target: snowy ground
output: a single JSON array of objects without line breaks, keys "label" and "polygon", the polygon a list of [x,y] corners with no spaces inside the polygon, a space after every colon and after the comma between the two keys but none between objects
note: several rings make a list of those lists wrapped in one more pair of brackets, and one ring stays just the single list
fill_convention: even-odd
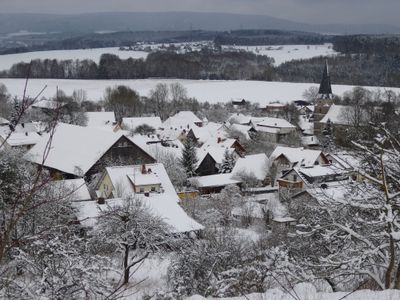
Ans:
[{"label": "snowy ground", "polygon": [[322,45],[284,45],[264,46],[266,45],[258,46],[223,46],[224,49],[228,49],[231,48],[235,49],[239,49],[251,52],[261,55],[266,55],[275,59],[275,65],[279,65],[283,63],[291,60],[300,59],[305,59],[320,56],[331,56],[339,54],[332,49],[332,44],[327,43]]},{"label": "snowy ground", "polygon": [[71,59],[74,60],[79,59],[81,60],[86,59],[90,59],[96,62],[99,62],[100,56],[106,53],[118,55],[121,59],[134,58],[146,58],[149,53],[142,51],[119,51],[119,47],[113,47],[111,48],[83,49],[73,50],[62,50],[42,51],[22,53],[14,54],[0,55],[0,70],[5,70],[9,69],[12,65],[21,62],[29,62],[34,59],[48,59],[67,60]]},{"label": "snowy ground", "polygon": [[[167,254],[164,258],[158,257],[153,257],[146,259],[142,265],[138,269],[132,277],[130,281],[133,286],[132,289],[130,289],[125,293],[126,299],[132,300],[137,299],[143,299],[143,296],[149,295],[150,296],[154,295],[157,291],[166,291],[167,287],[167,270],[170,263],[170,259]],[[133,292],[137,292],[131,295],[129,295]],[[137,285],[135,284],[140,283]]]},{"label": "snowy ground", "polygon": [[[68,94],[72,94],[74,90],[84,89],[87,93],[88,99],[95,101],[99,101],[103,98],[106,87],[120,85],[126,85],[136,90],[141,95],[148,95],[151,89],[153,89],[157,83],[169,83],[179,82],[186,88],[190,97],[194,97],[201,102],[207,101],[211,103],[224,102],[230,101],[233,99],[244,99],[264,105],[274,101],[287,102],[302,99],[302,95],[305,90],[311,86],[318,86],[317,84],[305,83],[272,82],[260,81],[222,81],[200,80],[160,79],[128,80],[76,80],[54,79],[30,79],[28,87],[28,95],[34,96],[46,85],[48,86],[43,94],[44,97],[51,97],[55,95],[57,86]],[[25,79],[0,79],[0,83],[4,83],[12,96],[22,96]],[[353,86],[339,85],[334,85],[333,90],[335,94],[342,95],[344,92],[352,90]],[[367,87],[371,90],[383,89],[385,88]],[[400,88],[392,88],[396,93],[400,92]]]},{"label": "snowy ground", "polygon": [[[241,297],[227,298],[207,298],[209,299],[223,299],[246,300],[291,300],[295,299],[302,300],[339,300],[343,299],[350,300],[395,300],[400,299],[400,290],[371,291],[369,290],[361,290],[353,293],[349,292],[344,292],[328,293],[316,292],[314,285],[303,283],[295,286],[293,290],[285,292],[279,289],[273,289],[269,290],[265,293],[259,294],[252,294]],[[186,299],[188,300],[202,300],[207,299],[201,296],[193,296]]]}]

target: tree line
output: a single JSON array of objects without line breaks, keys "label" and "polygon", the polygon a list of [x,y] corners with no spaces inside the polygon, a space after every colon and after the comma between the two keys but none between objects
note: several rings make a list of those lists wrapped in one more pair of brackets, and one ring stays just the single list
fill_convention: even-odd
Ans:
[{"label": "tree line", "polygon": [[316,57],[308,59],[298,60],[293,60],[282,64],[274,69],[273,80],[279,81],[298,82],[310,82],[319,83],[321,79],[322,67],[327,59],[329,64],[331,80],[335,84],[375,86],[391,86],[396,87],[400,86],[400,57],[397,53],[392,55],[386,54],[378,54],[372,55],[360,53],[354,54],[339,55],[330,57]]},{"label": "tree line", "polygon": [[248,46],[253,45],[257,46],[262,45],[293,45],[299,44],[312,45],[332,42],[332,36],[318,34],[314,33],[294,31],[272,30],[234,30],[236,31],[223,32],[217,35],[213,41],[218,45],[243,45]]},{"label": "tree line", "polygon": [[77,79],[140,79],[152,77],[196,79],[224,79],[228,80],[243,79],[268,79],[272,68],[273,59],[266,56],[259,56],[252,53],[244,52],[221,52],[205,49],[198,52],[194,52],[183,54],[179,54],[172,52],[157,52],[149,54],[146,60],[129,58],[125,60],[111,54],[103,54],[98,64],[90,60],[64,60],[60,61],[47,59],[43,60],[33,60],[30,64],[23,62],[13,65],[9,71],[5,71],[0,74],[2,77],[19,78],[25,78],[30,67],[30,78],[54,78]]},{"label": "tree line", "polygon": [[393,54],[398,53],[400,46],[400,37],[392,35],[349,35],[347,36],[335,36],[333,39],[333,49],[338,52],[346,54],[356,53],[377,54]]},{"label": "tree line", "polygon": [[[400,87],[400,55],[387,53],[377,54],[360,53],[339,55],[328,57],[323,56],[299,60],[293,60],[274,67],[272,58],[243,51],[239,52],[223,52],[207,49],[200,51],[183,54],[167,51],[150,53],[146,60],[129,58],[124,60],[113,54],[102,54],[99,63],[87,59],[81,60],[65,60],[59,61],[54,59],[32,60],[30,68],[30,78],[86,79],[141,79],[158,77],[163,78],[226,80],[256,80],[298,82],[307,82],[320,83],[322,67],[327,59],[330,66],[330,72],[332,83],[339,84],[375,86],[385,86]],[[19,78],[25,78],[30,64],[22,62],[12,66],[8,71],[0,72],[0,77]]]}]

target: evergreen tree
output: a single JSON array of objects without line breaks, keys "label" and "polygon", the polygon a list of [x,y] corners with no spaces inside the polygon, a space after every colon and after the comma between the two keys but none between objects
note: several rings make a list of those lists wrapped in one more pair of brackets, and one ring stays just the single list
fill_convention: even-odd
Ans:
[{"label": "evergreen tree", "polygon": [[333,145],[333,135],[332,137],[333,132],[333,128],[332,123],[330,119],[328,119],[324,128],[322,132],[323,136],[322,137],[322,144],[323,148],[327,151],[330,151]]},{"label": "evergreen tree", "polygon": [[235,159],[232,153],[227,148],[225,151],[223,160],[221,165],[219,169],[219,173],[230,173],[232,170],[235,164]]},{"label": "evergreen tree", "polygon": [[182,151],[182,157],[180,161],[181,164],[187,176],[190,177],[194,176],[197,174],[195,172],[198,160],[197,158],[196,149],[195,145],[191,139],[186,139],[188,140],[184,143],[184,147]]},{"label": "evergreen tree", "polygon": [[13,132],[15,128],[15,127],[18,123],[21,115],[21,108],[20,103],[16,97],[14,100],[12,114],[11,112],[10,127]]}]

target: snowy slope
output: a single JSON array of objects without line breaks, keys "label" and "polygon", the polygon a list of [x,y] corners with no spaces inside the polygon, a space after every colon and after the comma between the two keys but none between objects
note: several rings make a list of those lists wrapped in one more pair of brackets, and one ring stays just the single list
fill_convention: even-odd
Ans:
[{"label": "snowy slope", "polygon": [[[274,101],[289,102],[301,99],[304,91],[311,86],[318,86],[318,84],[306,83],[273,82],[257,81],[192,80],[174,79],[154,79],[132,80],[77,80],[55,79],[29,79],[27,94],[35,97],[46,84],[47,87],[43,94],[44,97],[50,97],[55,95],[57,86],[68,94],[72,94],[73,90],[84,89],[87,93],[88,99],[95,101],[99,101],[103,98],[106,87],[121,85],[126,85],[134,89],[141,95],[148,95],[151,89],[155,87],[157,83],[164,83],[168,84],[178,82],[182,84],[188,91],[188,96],[197,98],[201,103],[207,101],[211,103],[223,102],[227,102],[238,98],[260,103],[260,105],[265,105]],[[5,84],[8,90],[11,95],[22,96],[25,80],[23,79],[0,79],[0,83]],[[335,94],[342,95],[344,92],[352,90],[353,86],[341,85],[333,85],[332,89]],[[384,88],[372,87],[366,87],[370,90],[384,90]],[[396,92],[400,92],[400,88],[385,88],[391,89]]]},{"label": "snowy slope", "polygon": [[319,56],[331,56],[339,54],[332,49],[332,44],[328,44],[318,45],[277,45],[270,46],[266,45],[258,46],[223,46],[224,49],[237,49],[246,51],[254,53],[260,55],[266,55],[270,57],[274,58],[276,67],[277,66],[285,62],[297,59],[306,59]]}]

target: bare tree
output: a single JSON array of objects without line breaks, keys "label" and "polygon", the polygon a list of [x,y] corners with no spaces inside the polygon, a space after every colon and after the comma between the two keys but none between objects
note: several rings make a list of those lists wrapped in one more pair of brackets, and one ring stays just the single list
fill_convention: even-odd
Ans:
[{"label": "bare tree", "polygon": [[155,113],[163,120],[165,120],[168,115],[168,112],[166,111],[167,107],[167,103],[169,102],[169,89],[167,85],[162,83],[158,83],[155,87],[155,88],[150,91],[150,99],[154,102],[155,108]]},{"label": "bare tree", "polygon": [[187,90],[181,83],[177,82],[175,83],[171,83],[169,87],[170,92],[171,96],[171,101],[177,103],[188,98],[187,94]]},{"label": "bare tree", "polygon": [[109,206],[101,213],[96,231],[99,236],[99,240],[110,248],[112,253],[115,251],[121,255],[123,263],[123,276],[122,285],[127,285],[131,276],[131,269],[137,266],[149,256],[153,252],[161,249],[167,246],[170,239],[171,232],[169,226],[164,223],[160,218],[152,213],[149,208],[145,206],[143,202],[136,198],[132,197],[126,197],[120,205]]}]

